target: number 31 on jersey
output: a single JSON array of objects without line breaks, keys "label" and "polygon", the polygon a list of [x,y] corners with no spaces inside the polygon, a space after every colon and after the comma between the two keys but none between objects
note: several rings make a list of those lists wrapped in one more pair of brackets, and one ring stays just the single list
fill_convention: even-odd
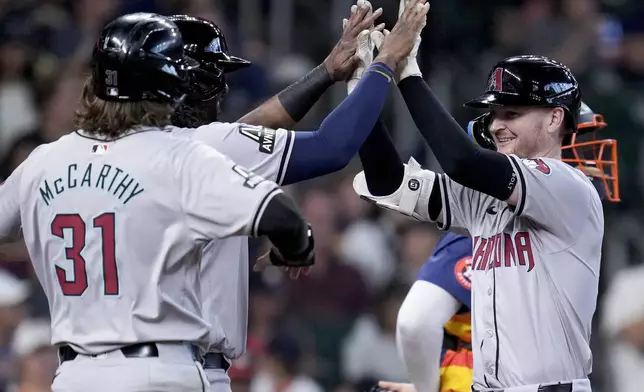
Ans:
[{"label": "number 31 on jersey", "polygon": [[90,229],[79,214],[57,214],[51,224],[51,234],[64,240],[66,232],[71,236],[71,246],[65,248],[66,259],[72,261],[73,269],[73,279],[68,279],[68,274],[65,269],[58,265],[55,266],[57,277],[64,295],[69,296],[81,296],[88,288],[87,263],[82,254],[86,246],[88,231],[95,230],[100,231],[101,245],[101,259],[103,282],[103,294],[110,296],[119,294],[118,270],[115,253],[115,213],[104,213],[92,219]]}]

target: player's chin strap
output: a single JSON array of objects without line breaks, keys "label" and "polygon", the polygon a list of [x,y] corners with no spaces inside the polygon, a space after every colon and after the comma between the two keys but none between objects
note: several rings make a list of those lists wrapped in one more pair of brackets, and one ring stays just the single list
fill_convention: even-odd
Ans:
[{"label": "player's chin strap", "polygon": [[354,190],[360,197],[381,207],[393,210],[421,221],[430,221],[428,210],[428,203],[436,178],[436,174],[431,171],[423,169],[412,157],[405,166],[404,178],[400,186],[393,194],[386,196],[375,196],[370,193],[368,189],[364,172],[358,173],[354,179],[353,184]]}]

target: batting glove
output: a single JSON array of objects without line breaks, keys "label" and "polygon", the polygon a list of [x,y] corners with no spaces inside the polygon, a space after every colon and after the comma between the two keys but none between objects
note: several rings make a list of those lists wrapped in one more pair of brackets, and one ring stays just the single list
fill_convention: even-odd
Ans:
[{"label": "batting glove", "polygon": [[[374,57],[374,53],[375,44],[370,38],[370,30],[364,30],[358,35],[356,53],[360,59],[360,62],[347,84],[348,95],[354,90],[365,71],[372,64]],[[368,7],[371,11],[372,7],[371,2],[364,0],[358,0],[358,4],[351,7],[351,14],[357,12],[358,7]],[[344,18],[343,23],[343,30],[346,26],[348,20]]]},{"label": "batting glove", "polygon": [[[422,73],[419,67],[417,60],[417,56],[421,41],[420,33],[426,24],[426,16],[422,26],[422,27],[416,38],[414,45],[409,55],[406,60],[406,64],[402,71],[401,70],[400,80],[404,79],[411,76],[421,76],[422,78]],[[398,16],[402,15],[406,5],[410,0],[400,0],[399,7],[399,14]]]}]

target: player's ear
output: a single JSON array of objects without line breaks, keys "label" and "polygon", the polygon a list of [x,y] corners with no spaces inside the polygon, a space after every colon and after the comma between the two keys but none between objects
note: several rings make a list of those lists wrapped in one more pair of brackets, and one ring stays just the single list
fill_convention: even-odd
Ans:
[{"label": "player's ear", "polygon": [[547,130],[548,128],[548,133],[553,134],[559,134],[561,129],[565,126],[565,113],[563,109],[559,107],[551,108],[548,118],[547,116],[548,125]]}]

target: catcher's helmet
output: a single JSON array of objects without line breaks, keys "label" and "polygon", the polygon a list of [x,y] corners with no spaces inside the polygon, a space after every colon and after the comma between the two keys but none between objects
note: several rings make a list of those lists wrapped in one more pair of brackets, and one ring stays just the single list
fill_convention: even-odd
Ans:
[{"label": "catcher's helmet", "polygon": [[596,139],[596,132],[608,126],[602,115],[594,113],[587,105],[582,102],[579,117],[577,132],[566,137],[562,146],[562,160],[577,168],[594,179],[596,184],[600,182],[605,198],[614,202],[620,201],[619,188],[617,148],[617,141],[613,139]]},{"label": "catcher's helmet", "polygon": [[[578,117],[577,132],[566,136],[562,145],[562,160],[584,172],[588,176],[592,177],[601,194],[610,201],[616,202],[620,201],[618,182],[617,147],[617,141],[612,139],[596,139],[596,132],[608,126],[602,115],[594,113],[585,103],[581,102],[581,107]],[[490,113],[486,113],[469,122],[467,132],[471,139],[484,148],[496,151],[496,145],[489,130],[490,120]]]},{"label": "catcher's helmet", "polygon": [[251,65],[250,61],[237,57],[229,55],[225,36],[219,27],[214,23],[206,19],[184,15],[174,15],[169,17],[179,28],[184,39],[186,53],[200,63],[200,67],[194,71],[194,76],[191,81],[188,101],[193,102],[208,101],[228,91],[224,74],[244,68]]},{"label": "catcher's helmet", "polygon": [[187,91],[191,71],[200,65],[197,61],[185,56],[183,48],[184,44],[181,34],[177,26],[166,18],[159,15],[148,13],[135,13],[119,17],[108,24],[103,30],[95,46],[92,57],[92,72],[95,94],[102,100],[127,102],[144,101],[177,102],[184,98]]},{"label": "catcher's helmet", "polygon": [[540,56],[525,55],[506,58],[494,66],[488,77],[485,93],[465,104],[466,107],[481,108],[488,108],[492,106],[532,106],[561,107],[566,113],[567,124],[570,130],[576,131],[581,98],[578,82],[568,68],[562,64],[546,57]]}]

